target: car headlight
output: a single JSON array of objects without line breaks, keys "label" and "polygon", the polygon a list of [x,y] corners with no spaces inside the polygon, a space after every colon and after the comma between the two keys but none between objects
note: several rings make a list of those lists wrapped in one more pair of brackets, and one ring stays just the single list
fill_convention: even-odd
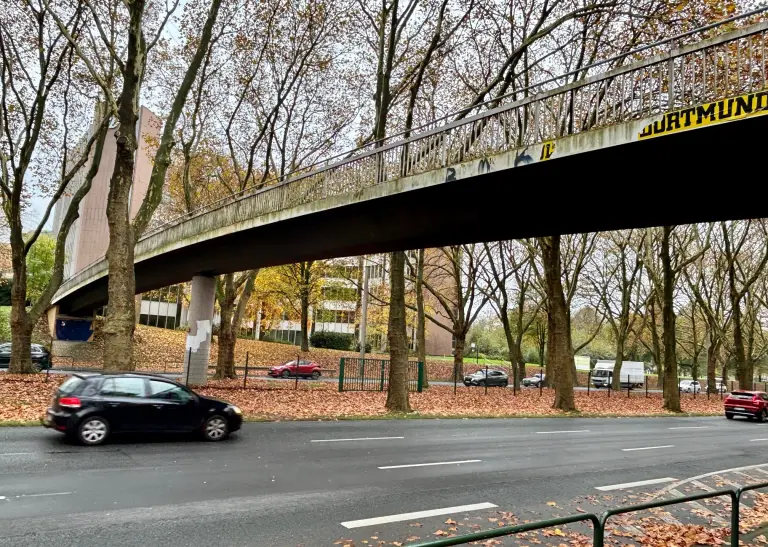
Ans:
[{"label": "car headlight", "polygon": [[234,405],[230,405],[230,407],[229,407],[232,412],[237,415],[242,415],[242,410],[238,407]]}]

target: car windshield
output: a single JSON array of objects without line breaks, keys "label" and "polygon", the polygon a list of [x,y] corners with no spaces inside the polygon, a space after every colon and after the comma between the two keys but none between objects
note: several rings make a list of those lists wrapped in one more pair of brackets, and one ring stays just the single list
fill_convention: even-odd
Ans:
[{"label": "car windshield", "polygon": [[594,370],[592,374],[593,377],[608,377],[611,375],[611,371],[604,369],[597,369],[599,370]]}]

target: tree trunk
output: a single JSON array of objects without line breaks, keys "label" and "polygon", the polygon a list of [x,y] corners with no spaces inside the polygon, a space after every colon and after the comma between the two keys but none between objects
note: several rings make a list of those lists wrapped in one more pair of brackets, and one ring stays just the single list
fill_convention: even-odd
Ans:
[{"label": "tree trunk", "polygon": [[675,323],[676,319],[673,306],[674,300],[674,274],[672,269],[669,242],[672,228],[666,225],[663,230],[661,258],[663,269],[663,293],[662,312],[664,355],[664,409],[673,412],[681,412],[676,355],[676,338]]},{"label": "tree trunk", "polygon": [[454,381],[462,381],[462,377],[464,364],[465,338],[457,336],[455,338],[454,358],[453,377]]},{"label": "tree trunk", "polygon": [[[516,367],[518,366],[518,350],[511,330],[511,326],[506,311],[502,310],[500,316],[502,323],[508,348],[508,354],[511,366]],[[518,374],[517,380],[518,386],[521,379]],[[514,378],[510,381],[514,382]]]},{"label": "tree trunk", "polygon": [[314,261],[301,262],[301,267],[302,285],[300,295],[301,319],[301,343],[300,348],[302,352],[309,352],[309,307],[311,276],[312,274],[311,269]]},{"label": "tree trunk", "polygon": [[223,275],[219,279],[219,300],[220,318],[218,340],[218,351],[215,378],[219,379],[228,378],[237,378],[234,368],[234,335],[232,325],[232,321],[234,310],[236,293],[233,273]]},{"label": "tree trunk", "polygon": [[568,326],[568,311],[563,289],[560,256],[560,235],[540,238],[540,244],[542,248],[542,259],[546,282],[548,322],[548,360],[551,364],[554,378],[550,384],[554,385],[556,392],[553,407],[565,411],[576,411],[575,406],[571,363],[573,359],[571,338]]},{"label": "tree trunk", "polygon": [[309,309],[308,296],[304,293],[302,293],[301,298],[301,343],[300,347],[302,352],[309,352],[309,347],[308,333],[309,327]]},{"label": "tree trunk", "polygon": [[426,359],[426,321],[424,303],[424,291],[423,287],[424,265],[424,249],[418,250],[417,266],[416,289],[417,313],[417,331],[416,335],[417,339],[417,360],[423,364],[423,388],[429,387]]},{"label": "tree trunk", "polygon": [[133,153],[129,146],[119,141],[133,139],[134,132],[131,128],[131,138],[117,138],[117,151],[115,169],[110,185],[107,207],[107,214],[109,230],[109,243],[106,255],[109,267],[107,312],[103,330],[104,336],[104,355],[105,369],[112,371],[129,371],[134,369],[133,352],[133,337],[135,322],[134,232],[129,220],[129,200],[133,169]]},{"label": "tree trunk", "polygon": [[22,251],[23,241],[12,249],[14,266],[13,271],[13,283],[11,289],[11,340],[12,344],[11,351],[11,358],[9,366],[9,373],[23,374],[36,372],[31,362],[31,336],[34,324],[30,319],[26,310],[27,284],[26,261]]},{"label": "tree trunk", "polygon": [[390,354],[389,382],[386,408],[393,412],[410,412],[407,376],[408,372],[408,346],[405,299],[405,252],[397,251],[391,254],[390,277],[390,305],[388,327],[388,338]]},{"label": "tree trunk", "polygon": [[617,338],[616,351],[616,355],[614,369],[612,379],[612,389],[617,391],[620,390],[621,374],[621,370],[623,361],[624,347],[624,341],[623,337],[619,336]]},{"label": "tree trunk", "polygon": [[710,344],[707,350],[707,390],[709,394],[717,394],[716,383],[716,375],[717,355],[719,348],[719,342],[712,343],[710,340]]}]

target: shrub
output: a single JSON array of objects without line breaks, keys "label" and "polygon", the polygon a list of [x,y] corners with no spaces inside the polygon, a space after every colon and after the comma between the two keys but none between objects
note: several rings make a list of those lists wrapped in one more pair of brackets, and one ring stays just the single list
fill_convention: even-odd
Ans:
[{"label": "shrub", "polygon": [[311,345],[316,348],[321,348],[343,350],[348,350],[352,347],[354,340],[354,336],[351,334],[332,332],[317,331],[311,335],[310,340]]}]

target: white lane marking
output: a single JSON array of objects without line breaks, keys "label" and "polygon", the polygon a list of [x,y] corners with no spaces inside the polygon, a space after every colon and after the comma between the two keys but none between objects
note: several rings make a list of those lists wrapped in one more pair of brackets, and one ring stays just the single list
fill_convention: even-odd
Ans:
[{"label": "white lane marking", "polygon": [[670,427],[667,429],[672,430],[676,430],[695,429],[705,429],[710,427],[708,426],[681,426],[679,427]]},{"label": "white lane marking", "polygon": [[751,439],[749,442],[767,441],[768,441],[768,438],[759,438],[755,439]]},{"label": "white lane marking", "polygon": [[423,463],[415,464],[396,465],[390,466],[382,466],[377,468],[382,470],[389,469],[394,469],[416,467],[447,465],[473,463],[481,462],[483,460],[475,459],[473,460],[452,461],[446,462]]},{"label": "white lane marking", "polygon": [[37,497],[52,496],[70,495],[74,492],[56,492],[54,493],[49,493],[29,494],[25,494],[13,496],[0,496],[0,500],[8,500],[12,498],[18,499],[19,498]]},{"label": "white lane marking", "polygon": [[363,441],[378,440],[404,439],[404,436],[393,436],[391,437],[375,437],[355,438],[333,439],[323,439],[311,440],[310,442],[314,443],[333,442]]},{"label": "white lane marking", "polygon": [[581,433],[590,432],[590,430],[563,430],[561,431],[538,431],[534,433],[539,434],[552,434],[571,433]]},{"label": "white lane marking", "polygon": [[19,453],[0,453],[0,457],[5,456],[12,456],[27,455],[31,455],[34,453],[21,452],[17,452]]},{"label": "white lane marking", "polygon": [[72,492],[57,492],[55,493],[48,493],[32,494],[28,494],[15,496],[16,498],[33,497],[55,496],[68,495],[72,494]]},{"label": "white lane marking", "polygon": [[597,490],[604,491],[608,491],[643,486],[662,483],[667,482],[673,482],[678,479],[667,477],[666,478],[652,479],[634,482],[611,485],[606,486],[596,487]]},{"label": "white lane marking", "polygon": [[653,449],[668,448],[676,446],[674,445],[662,445],[658,446],[642,447],[634,448],[630,448],[622,449],[622,451],[634,451],[649,450]]},{"label": "white lane marking", "polygon": [[352,521],[342,522],[341,525],[349,529],[410,520],[425,518],[450,514],[485,509],[497,508],[497,504],[487,503],[482,503],[451,507],[422,511],[391,515],[380,517]]}]

